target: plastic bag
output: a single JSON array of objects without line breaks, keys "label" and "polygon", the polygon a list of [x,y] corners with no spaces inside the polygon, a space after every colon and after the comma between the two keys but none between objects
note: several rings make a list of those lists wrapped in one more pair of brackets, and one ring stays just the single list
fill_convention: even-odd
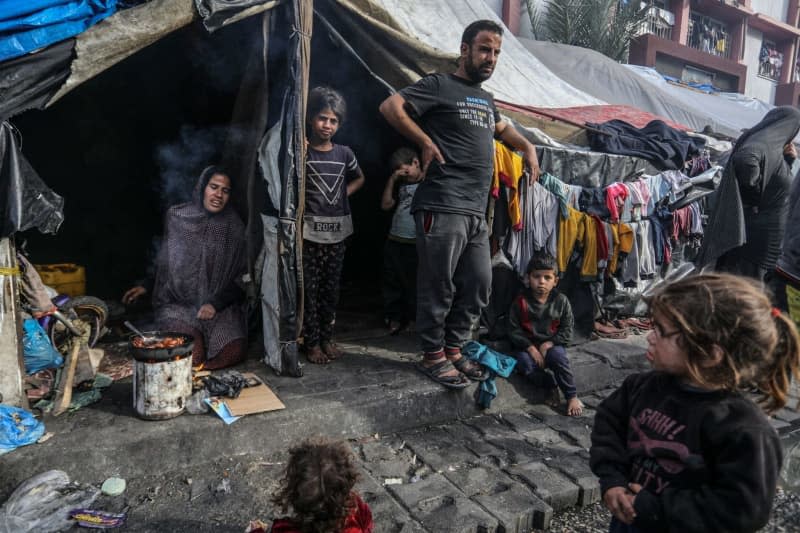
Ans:
[{"label": "plastic bag", "polygon": [[44,434],[45,428],[43,424],[35,418],[27,411],[16,407],[0,404],[0,455],[4,454],[22,446],[34,443]]},{"label": "plastic bag", "polygon": [[66,473],[59,470],[50,470],[23,481],[0,508],[0,533],[27,533],[31,532],[42,533],[62,531],[71,528],[76,522],[70,518],[70,513],[73,509],[90,507],[99,494],[99,490],[90,486],[84,487],[70,481]]},{"label": "plastic bag", "polygon": [[44,330],[38,322],[34,319],[25,319],[23,323],[23,350],[25,369],[26,373],[30,375],[43,369],[60,367],[64,362],[63,358],[59,352],[53,346]]}]

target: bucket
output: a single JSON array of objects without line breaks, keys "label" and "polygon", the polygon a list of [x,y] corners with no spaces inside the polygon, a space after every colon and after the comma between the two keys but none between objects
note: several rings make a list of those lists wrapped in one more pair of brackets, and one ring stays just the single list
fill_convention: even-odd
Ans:
[{"label": "bucket", "polygon": [[148,420],[163,420],[175,417],[184,412],[187,399],[192,395],[192,359],[193,337],[179,333],[165,332],[149,332],[145,334],[163,338],[170,337],[179,338],[183,341],[180,346],[169,348],[158,347],[148,348],[136,347],[133,341],[135,337],[131,339],[130,348],[134,357],[133,366],[133,399],[134,409],[139,417]]},{"label": "bucket", "polygon": [[191,396],[192,390],[191,380],[192,362],[191,354],[177,360],[157,362],[149,362],[134,360],[133,398],[135,411],[139,417],[148,420],[163,420],[175,417],[183,413],[185,409],[186,400]]},{"label": "bucket", "polygon": [[44,284],[54,288],[58,293],[73,296],[80,296],[86,294],[86,280],[85,267],[83,266],[71,263],[61,263],[59,264],[52,264],[34,265]]}]

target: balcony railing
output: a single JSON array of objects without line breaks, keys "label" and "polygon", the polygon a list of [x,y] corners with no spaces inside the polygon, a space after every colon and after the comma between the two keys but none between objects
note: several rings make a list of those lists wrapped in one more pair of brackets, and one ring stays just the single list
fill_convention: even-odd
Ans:
[{"label": "balcony railing", "polygon": [[705,24],[694,17],[690,17],[687,40],[687,46],[709,54],[728,59],[731,57],[731,45],[730,34],[725,27],[718,24],[713,25]]},{"label": "balcony railing", "polygon": [[672,34],[674,22],[674,15],[669,11],[655,7],[651,7],[648,12],[645,19],[640,25],[636,34],[639,35],[648,34],[652,34],[667,40],[672,40]]}]

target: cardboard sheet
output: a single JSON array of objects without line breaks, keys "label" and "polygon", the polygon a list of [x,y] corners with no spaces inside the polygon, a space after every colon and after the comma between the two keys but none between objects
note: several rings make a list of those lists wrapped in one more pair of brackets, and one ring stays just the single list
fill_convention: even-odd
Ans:
[{"label": "cardboard sheet", "polygon": [[253,373],[243,373],[243,376],[249,381],[253,380],[258,384],[246,387],[241,390],[239,397],[234,399],[230,398],[225,399],[224,402],[233,416],[240,416],[257,413],[284,409],[285,406],[270,388]]}]

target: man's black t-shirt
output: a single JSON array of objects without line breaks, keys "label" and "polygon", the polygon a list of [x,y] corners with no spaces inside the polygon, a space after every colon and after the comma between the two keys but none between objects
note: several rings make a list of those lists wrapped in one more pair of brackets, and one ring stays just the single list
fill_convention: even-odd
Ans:
[{"label": "man's black t-shirt", "polygon": [[438,147],[445,161],[443,165],[434,160],[430,163],[425,180],[420,183],[413,201],[412,212],[419,210],[428,210],[484,216],[487,202],[494,162],[494,150],[493,139],[496,123],[501,120],[491,94],[479,86],[453,75],[433,74],[424,77],[414,84],[399,91],[411,108],[413,117]]}]

